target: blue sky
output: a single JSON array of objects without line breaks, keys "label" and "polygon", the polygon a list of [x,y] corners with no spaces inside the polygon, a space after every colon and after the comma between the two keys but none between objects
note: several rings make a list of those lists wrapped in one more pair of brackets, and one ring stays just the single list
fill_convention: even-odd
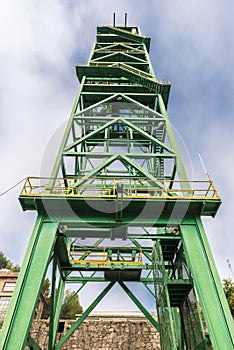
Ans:
[{"label": "blue sky", "polygon": [[[214,182],[223,201],[222,206],[215,219],[208,218],[204,220],[208,237],[221,278],[232,277],[225,260],[229,259],[234,269],[234,241],[232,217],[234,210],[234,189],[233,185],[234,165],[233,153],[234,145],[233,131],[234,89],[233,6],[233,0],[184,1],[180,0],[162,1],[157,0],[141,1],[135,0],[69,1],[43,0],[37,3],[29,0],[12,0],[2,2],[0,16],[0,129],[1,174],[0,193],[28,175],[41,175],[42,161],[47,145],[57,128],[65,122],[69,116],[78,87],[78,82],[75,75],[75,63],[80,62],[87,62],[95,37],[96,25],[112,24],[112,14],[116,11],[116,23],[121,26],[124,22],[124,13],[128,12],[128,24],[140,26],[142,34],[152,37],[150,56],[156,75],[163,80],[170,79],[172,86],[168,110],[171,121],[180,134],[189,152],[192,162],[194,179],[204,179],[204,174],[198,158],[200,152],[211,178]],[[22,212],[17,199],[20,190],[20,186],[0,198],[1,213],[0,220],[2,231],[0,235],[0,248],[6,256],[20,265],[35,221],[35,213]]]}]

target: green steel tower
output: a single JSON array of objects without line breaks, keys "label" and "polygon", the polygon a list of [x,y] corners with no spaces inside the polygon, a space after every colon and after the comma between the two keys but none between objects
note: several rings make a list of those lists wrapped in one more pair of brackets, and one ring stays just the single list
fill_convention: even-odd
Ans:
[{"label": "green steel tower", "polygon": [[[30,349],[41,349],[29,332],[42,285],[50,265],[52,281],[48,350],[58,350],[114,285],[118,284],[159,331],[162,350],[202,349],[231,350],[234,344],[233,322],[201,220],[201,216],[215,216],[221,201],[211,180],[191,181],[187,177],[186,172],[167,113],[170,83],[159,80],[155,75],[149,58],[150,38],[142,35],[138,27],[130,26],[101,26],[97,28],[96,40],[87,65],[77,65],[76,72],[80,86],[50,178],[27,178],[19,199],[23,210],[36,210],[38,214],[16,286],[4,323],[0,338],[0,349],[9,350],[24,349],[27,344]],[[59,340],[57,333],[65,286],[69,283],[77,284],[77,293],[83,288],[87,288],[95,282],[102,283],[104,289]],[[147,294],[154,297],[157,310],[157,322],[151,315],[130,287],[136,283],[141,283]],[[204,331],[204,319],[208,332],[208,336]],[[201,319],[201,308],[205,318]]]}]

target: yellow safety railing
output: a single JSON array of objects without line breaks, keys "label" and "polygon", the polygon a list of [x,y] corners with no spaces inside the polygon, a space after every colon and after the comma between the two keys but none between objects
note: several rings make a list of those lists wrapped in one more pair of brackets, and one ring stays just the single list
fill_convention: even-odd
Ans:
[{"label": "yellow safety railing", "polygon": [[87,248],[87,252],[83,251],[76,251],[72,249],[70,252],[70,262],[78,264],[85,264],[87,263],[95,265],[108,265],[113,263],[118,265],[119,264],[138,265],[142,265],[143,262],[142,257],[142,249],[135,248],[132,250],[136,250],[136,254],[133,259],[133,257],[130,250],[127,252],[121,249],[122,247],[119,248],[119,253],[117,247],[114,247],[115,252],[111,254],[111,259],[108,252],[108,250],[114,249],[110,247],[103,247],[103,251],[89,251],[89,248]]},{"label": "yellow safety railing", "polygon": [[167,180],[142,180],[135,178],[126,179],[126,178],[111,179],[101,178],[83,178],[79,179],[75,178],[57,178],[55,179],[43,177],[28,177],[25,182],[22,190],[19,196],[46,197],[66,197],[89,198],[107,198],[111,199],[120,198],[146,198],[186,199],[215,200],[220,200],[219,196],[215,187],[211,180],[193,181]]}]

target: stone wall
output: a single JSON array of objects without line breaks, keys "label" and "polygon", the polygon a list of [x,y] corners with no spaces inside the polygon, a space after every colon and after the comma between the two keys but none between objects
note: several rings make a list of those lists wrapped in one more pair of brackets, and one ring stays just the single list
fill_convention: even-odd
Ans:
[{"label": "stone wall", "polygon": [[[149,321],[144,317],[121,317],[114,317],[106,319],[105,317],[96,318],[88,317],[65,343],[61,348],[63,350],[124,350],[138,350],[142,349],[153,350],[160,350],[160,345],[159,334]],[[47,350],[47,338],[49,322],[46,320],[42,320],[38,321],[35,321],[31,330],[31,335],[40,345],[43,350]],[[74,321],[66,320],[64,323],[64,333],[58,333],[58,341],[62,336],[70,327]]]}]

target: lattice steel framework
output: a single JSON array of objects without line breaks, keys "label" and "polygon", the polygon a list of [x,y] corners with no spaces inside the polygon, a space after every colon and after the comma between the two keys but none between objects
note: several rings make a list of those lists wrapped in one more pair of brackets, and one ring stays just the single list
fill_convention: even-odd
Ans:
[{"label": "lattice steel framework", "polygon": [[[27,178],[19,199],[23,210],[36,210],[38,215],[35,225],[1,334],[0,348],[7,350],[23,349],[27,345],[32,349],[41,349],[29,333],[39,294],[50,263],[52,263],[52,285],[48,349],[58,350],[87,316],[117,282],[125,292],[160,332],[162,349],[209,349],[209,341],[215,350],[229,350],[233,348],[233,323],[202,224],[200,216],[215,216],[221,202],[212,181],[189,181],[181,158],[167,113],[170,84],[156,78],[149,58],[150,38],[142,36],[138,27],[126,25],[122,27],[110,26],[97,27],[97,37],[87,65],[77,65],[76,71],[80,86],[50,178]],[[71,283],[78,285],[77,293],[84,287],[88,288],[92,282],[104,282],[105,288],[61,338],[57,337],[58,326],[65,285]],[[155,298],[158,317],[157,322],[130,288],[130,282],[138,282],[146,286],[146,293],[150,293]],[[201,317],[201,308],[209,333],[206,337]]]}]

